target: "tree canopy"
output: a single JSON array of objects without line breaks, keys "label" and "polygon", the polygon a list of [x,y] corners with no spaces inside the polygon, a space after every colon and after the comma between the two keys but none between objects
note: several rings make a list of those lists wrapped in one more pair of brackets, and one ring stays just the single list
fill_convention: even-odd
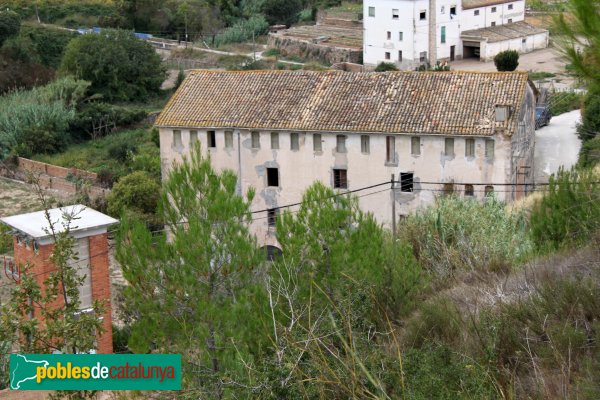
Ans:
[{"label": "tree canopy", "polygon": [[15,12],[9,11],[0,11],[0,48],[5,40],[15,35],[19,32],[21,23],[20,18]]}]

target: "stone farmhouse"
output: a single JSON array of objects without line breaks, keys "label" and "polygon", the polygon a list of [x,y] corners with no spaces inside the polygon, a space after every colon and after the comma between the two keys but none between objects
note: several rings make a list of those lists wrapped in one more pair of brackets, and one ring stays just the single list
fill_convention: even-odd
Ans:
[{"label": "stone farmhouse", "polygon": [[315,181],[320,181],[340,192],[355,190],[391,180],[392,174],[398,182],[393,190],[388,186],[357,192],[362,209],[373,213],[380,222],[390,227],[394,208],[397,218],[433,202],[437,196],[447,192],[482,199],[493,192],[501,199],[509,201],[525,195],[533,182],[534,118],[536,91],[524,72],[403,72],[369,73],[290,71],[246,71],[234,72],[193,70],[171,99],[156,121],[160,134],[160,148],[163,177],[167,176],[172,164],[188,154],[194,143],[199,141],[203,152],[210,155],[214,168],[234,170],[238,176],[238,192],[245,193],[250,186],[257,190],[252,209],[262,211],[255,215],[252,228],[262,245],[276,245],[273,229],[279,207],[299,202],[305,189]]},{"label": "stone farmhouse", "polygon": [[525,22],[525,0],[366,0],[363,4],[364,12],[363,58],[365,65],[375,65],[381,62],[392,62],[402,69],[412,69],[426,63],[434,65],[439,61],[453,61],[457,59],[473,57],[486,61],[490,60],[501,51],[510,49],[525,53],[548,47],[548,31],[530,25]]}]

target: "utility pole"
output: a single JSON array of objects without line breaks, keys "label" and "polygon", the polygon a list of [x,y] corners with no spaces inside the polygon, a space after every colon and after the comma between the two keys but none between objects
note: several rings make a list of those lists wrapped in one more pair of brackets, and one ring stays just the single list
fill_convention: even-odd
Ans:
[{"label": "utility pole", "polygon": [[395,174],[392,174],[391,177],[392,202],[392,228],[393,236],[395,239],[396,235],[396,208],[395,187]]}]

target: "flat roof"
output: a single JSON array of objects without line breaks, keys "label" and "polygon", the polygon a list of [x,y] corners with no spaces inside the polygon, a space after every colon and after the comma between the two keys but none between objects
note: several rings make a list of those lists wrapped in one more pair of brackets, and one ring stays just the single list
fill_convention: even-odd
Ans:
[{"label": "flat roof", "polygon": [[482,41],[486,40],[490,43],[521,38],[536,34],[548,32],[546,29],[539,28],[522,21],[490,27],[464,31],[461,34],[462,40]]},{"label": "flat roof", "polygon": [[[94,234],[105,232],[108,226],[118,223],[118,220],[81,204],[77,204],[48,210],[49,216],[56,233],[64,232],[68,228],[71,233],[80,237],[89,236],[84,233],[89,232]],[[1,218],[0,221],[14,229],[34,239],[50,238],[52,236],[50,230],[50,224],[44,211],[38,211],[36,212],[22,214]]]},{"label": "flat roof", "polygon": [[462,10],[477,8],[503,4],[515,3],[523,0],[462,0]]}]

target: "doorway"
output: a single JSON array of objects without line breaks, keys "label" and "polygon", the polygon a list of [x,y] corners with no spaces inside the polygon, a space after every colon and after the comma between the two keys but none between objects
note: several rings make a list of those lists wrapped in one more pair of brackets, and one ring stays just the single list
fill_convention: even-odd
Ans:
[{"label": "doorway", "polygon": [[455,46],[453,45],[451,46],[450,47],[450,61],[454,61],[455,59]]}]

